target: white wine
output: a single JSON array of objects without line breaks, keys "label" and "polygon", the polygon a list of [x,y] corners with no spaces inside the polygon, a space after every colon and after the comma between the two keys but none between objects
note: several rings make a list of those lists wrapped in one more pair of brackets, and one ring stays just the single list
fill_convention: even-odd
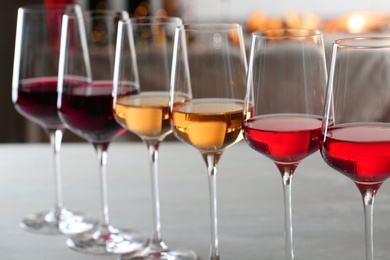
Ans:
[{"label": "white wine", "polygon": [[198,99],[181,103],[177,103],[174,107],[172,113],[172,128],[178,138],[202,151],[216,151],[221,150],[243,139],[242,132],[242,123],[245,118],[244,112],[244,103],[240,101],[227,99]]},{"label": "white wine", "polygon": [[170,116],[169,105],[169,92],[162,92],[142,92],[141,94],[122,97],[118,97],[115,109],[114,110],[118,122],[134,133],[142,137],[155,138],[165,136],[171,133],[171,129],[169,123]]}]

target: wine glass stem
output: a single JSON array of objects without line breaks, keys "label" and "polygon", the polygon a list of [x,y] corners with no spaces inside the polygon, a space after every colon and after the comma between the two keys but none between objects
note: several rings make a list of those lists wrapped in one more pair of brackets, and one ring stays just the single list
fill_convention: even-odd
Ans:
[{"label": "wine glass stem", "polygon": [[208,171],[209,191],[210,203],[210,207],[211,229],[211,243],[210,256],[210,260],[218,260],[220,259],[218,247],[218,242],[219,244],[218,238],[217,215],[217,187],[216,183],[217,165],[219,159],[222,154],[208,154],[204,156],[206,162]]},{"label": "wine glass stem", "polygon": [[363,201],[364,205],[365,229],[365,233],[366,253],[366,260],[373,260],[374,258],[373,243],[373,210],[375,195],[375,191],[372,189],[366,189],[362,194]]},{"label": "wine glass stem", "polygon": [[100,175],[101,195],[101,196],[102,218],[101,223],[102,228],[107,228],[108,230],[109,222],[109,211],[108,207],[107,190],[107,179],[106,172],[107,154],[108,144],[104,143],[95,143],[94,146],[96,151],[99,164]]},{"label": "wine glass stem", "polygon": [[61,161],[60,154],[61,144],[64,130],[62,129],[55,129],[51,130],[47,130],[50,139],[50,143],[53,150],[54,160],[54,170],[55,176],[54,180],[55,184],[55,202],[54,211],[55,215],[59,216],[60,213],[63,208],[62,185]]},{"label": "wine glass stem", "polygon": [[160,212],[159,190],[158,171],[158,152],[160,141],[156,140],[144,140],[147,146],[149,158],[151,178],[152,205],[153,215],[153,231],[151,243],[155,246],[160,245],[162,241],[161,229]]},{"label": "wine glass stem", "polygon": [[291,167],[285,167],[283,173],[282,171],[283,190],[284,196],[284,200],[285,228],[285,243],[286,259],[289,260],[293,260],[294,258],[293,245],[293,239],[292,216],[292,211],[291,194],[291,190],[292,180],[293,174],[290,168]]}]

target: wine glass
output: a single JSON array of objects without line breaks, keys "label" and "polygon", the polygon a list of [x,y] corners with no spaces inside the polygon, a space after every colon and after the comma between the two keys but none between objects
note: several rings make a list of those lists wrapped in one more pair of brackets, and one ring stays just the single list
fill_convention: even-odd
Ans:
[{"label": "wine glass", "polygon": [[285,225],[285,241],[286,259],[294,259],[291,196],[292,177],[300,162],[305,158],[319,149],[320,134],[324,96],[327,78],[327,74],[322,34],[319,30],[296,29],[272,29],[253,33],[247,81],[248,94],[246,98],[246,109],[253,107],[253,114],[243,123],[244,137],[248,145],[255,150],[273,160],[282,176],[284,197]]},{"label": "wine glass", "polygon": [[[96,151],[99,164],[101,192],[101,220],[98,226],[93,230],[69,237],[66,244],[73,249],[85,253],[99,254],[114,253],[123,253],[137,251],[144,245],[145,240],[141,234],[132,230],[114,228],[109,222],[109,214],[107,194],[106,169],[108,147],[113,138],[125,132],[125,130],[115,120],[112,109],[113,72],[115,53],[116,30],[118,22],[123,19],[128,19],[128,14],[124,11],[87,11],[83,12],[79,9],[75,9],[73,13],[63,15],[63,21],[59,69],[58,98],[58,110],[60,118],[70,130],[93,145]],[[130,85],[123,89],[123,95],[133,94],[138,91]]]},{"label": "wine glass", "polygon": [[85,219],[77,213],[73,213],[64,207],[62,193],[62,183],[60,154],[61,142],[65,127],[58,117],[56,104],[57,100],[57,87],[59,52],[62,14],[76,5],[29,5],[18,8],[13,76],[12,85],[12,100],[17,111],[25,117],[41,126],[49,137],[54,156],[55,190],[55,202],[53,208],[48,212],[30,214],[23,219],[20,224],[23,229],[33,232],[44,234],[55,234],[62,233],[71,234],[85,231],[93,228],[95,221],[90,219]]},{"label": "wine glass", "polygon": [[[169,87],[175,28],[183,23],[180,18],[174,17],[144,17],[140,18],[132,18],[130,22],[120,22],[118,31],[116,63],[114,78],[114,113],[117,120],[121,125],[140,137],[146,145],[150,162],[153,218],[153,232],[148,244],[145,249],[135,254],[122,255],[121,259],[171,259],[185,260],[198,259],[193,251],[183,249],[177,250],[170,250],[163,240],[161,232],[159,190],[158,183],[158,161],[159,147],[164,138],[172,132],[169,122],[170,117],[169,104]],[[140,92],[135,95],[123,95],[123,88],[132,84],[139,88]]]},{"label": "wine glass", "polygon": [[389,114],[390,100],[390,78],[388,74],[390,67],[390,38],[373,38],[353,38],[336,40],[333,44],[333,48],[329,79],[322,126],[321,149],[321,154],[325,162],[334,169],[350,178],[356,185],[361,194],[364,205],[366,260],[374,260],[373,239],[373,205],[378,190],[382,184],[390,175],[390,118]]},{"label": "wine glass", "polygon": [[246,93],[246,80],[247,64],[242,31],[242,27],[238,24],[194,24],[182,26],[176,29],[172,69],[170,106],[171,116],[170,121],[173,132],[179,140],[199,150],[207,168],[209,185],[211,230],[211,247],[209,259],[216,260],[220,259],[218,244],[217,219],[217,187],[216,182],[217,166],[224,150],[243,139],[242,130],[242,123],[251,112],[251,108],[244,110],[244,100]]}]

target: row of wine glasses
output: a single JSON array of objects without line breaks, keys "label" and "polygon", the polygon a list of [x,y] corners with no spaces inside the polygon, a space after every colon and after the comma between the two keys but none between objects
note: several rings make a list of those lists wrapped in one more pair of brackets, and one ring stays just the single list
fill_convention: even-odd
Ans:
[{"label": "row of wine glasses", "polygon": [[[34,5],[19,8],[15,52],[13,83],[13,101],[17,110],[23,115],[41,125],[49,134],[56,158],[57,202],[54,209],[47,214],[42,213],[29,215],[21,222],[22,228],[39,233],[63,233],[74,235],[66,241],[68,246],[77,250],[98,254],[110,252],[121,253],[139,250],[146,241],[138,232],[114,228],[109,223],[106,176],[107,148],[113,138],[126,131],[115,121],[112,111],[112,76],[115,51],[108,48],[116,39],[116,28],[118,20],[129,18],[127,13],[114,11],[102,12],[95,11],[83,12],[78,5]],[[62,134],[66,127],[94,145],[99,160],[102,216],[100,222],[83,218],[68,211],[62,206],[59,155]],[[126,93],[137,91],[129,86]],[[99,33],[105,33],[105,37],[99,37]]]},{"label": "row of wine glasses", "polygon": [[[390,106],[390,78],[388,74],[390,63],[390,37],[359,37],[338,39],[333,44],[331,65],[328,80],[327,75],[322,33],[316,30],[277,29],[253,33],[247,83],[246,107],[254,109],[249,118],[243,122],[244,137],[249,146],[273,160],[282,175],[284,191],[285,217],[286,259],[294,259],[292,226],[291,183],[294,172],[300,162],[309,155],[320,149],[320,154],[328,165],[351,179],[356,185],[361,194],[364,205],[366,260],[374,260],[373,235],[373,210],[374,200],[378,190],[385,180],[390,177],[389,159],[390,131],[390,118],[387,113]],[[370,61],[370,69],[362,65],[362,61]]]},{"label": "row of wine glasses", "polygon": [[[390,117],[386,116],[388,100],[387,56],[390,49],[390,38],[358,38],[337,40],[333,46],[332,61],[328,77],[322,33],[318,30],[298,29],[276,29],[252,33],[248,68],[243,33],[240,24],[201,24],[183,25],[181,19],[174,17],[129,18],[126,11],[84,12],[76,5],[47,8],[31,7],[19,9],[13,80],[13,102],[20,113],[43,127],[49,135],[55,153],[57,190],[55,207],[48,213],[33,214],[22,221],[22,227],[35,232],[73,234],[67,241],[68,246],[78,251],[97,254],[110,253],[122,254],[121,259],[197,259],[196,253],[190,250],[172,250],[162,241],[158,179],[158,153],[161,142],[172,132],[180,141],[198,149],[206,165],[209,185],[211,234],[210,260],[221,259],[218,247],[217,194],[216,176],[218,163],[225,149],[244,139],[255,150],[271,159],[276,165],[282,177],[285,211],[285,240],[286,259],[294,259],[291,186],[294,173],[300,162],[311,154],[319,150],[326,163],[353,180],[362,194],[366,224],[366,260],[373,260],[373,203],[377,190],[390,175],[387,163],[388,130]],[[146,239],[137,231],[112,227],[109,222],[106,177],[107,149],[112,140],[127,130],[137,134],[146,145],[150,163],[153,219],[153,231],[150,239]],[[59,154],[61,139],[65,127],[83,138],[94,146],[99,161],[102,215],[99,222],[76,215],[65,209],[62,202]],[[373,84],[369,88],[356,75],[368,75],[357,63],[369,57],[377,61]]]},{"label": "row of wine glasses", "polygon": [[[294,171],[304,158],[320,149],[320,154],[328,165],[348,177],[355,183],[361,194],[364,206],[365,226],[366,260],[374,260],[373,237],[373,203],[378,190],[382,184],[390,175],[388,147],[390,143],[390,119],[387,114],[390,103],[389,77],[387,72],[390,65],[390,37],[363,37],[338,39],[333,44],[332,57],[328,80],[327,74],[322,33],[316,30],[276,29],[253,33],[247,83],[246,106],[253,108],[252,116],[243,123],[244,137],[249,146],[273,160],[282,175],[284,191],[285,217],[286,259],[294,259],[292,225],[291,184]],[[361,64],[362,60],[370,62],[371,70]],[[367,87],[367,77],[372,79]]]},{"label": "row of wine glasses", "polygon": [[[58,216],[54,224],[48,221],[48,217],[39,215],[38,224],[44,222],[52,228],[51,233],[60,232],[65,233],[63,226],[67,227],[71,236],[67,241],[67,245],[73,249],[85,253],[100,254],[112,253],[123,254],[123,259],[197,259],[197,255],[191,250],[170,250],[162,240],[160,218],[160,207],[158,189],[157,162],[159,143],[172,132],[169,125],[169,83],[175,28],[182,23],[180,18],[133,18],[131,25],[126,11],[82,11],[78,5],[45,6],[35,5],[20,8],[16,46],[13,100],[17,109],[24,115],[36,122],[52,128],[53,117],[64,132],[65,127],[92,144],[96,151],[99,164],[101,195],[101,218],[99,222],[89,222],[81,217],[66,218],[71,214]],[[151,239],[147,240],[137,231],[112,227],[109,222],[106,176],[107,150],[110,143],[115,137],[125,132],[127,128],[140,136],[147,145],[151,164],[153,215],[153,224],[154,232]],[[41,80],[42,75],[51,75],[49,89],[39,85],[32,90],[38,93],[28,99],[19,93],[32,93],[29,81]],[[31,106],[34,97],[43,99],[46,94],[50,97],[33,104],[41,110],[25,112],[20,104],[26,103]],[[24,57],[46,63],[38,73],[32,70],[33,63]],[[49,55],[41,57],[41,48],[53,47]],[[154,82],[149,82],[151,70],[155,72]],[[37,40],[31,43],[30,35],[38,35]],[[27,48],[23,44],[32,44],[34,48]],[[88,224],[88,228],[81,229],[81,224]],[[135,36],[136,49],[134,48],[133,31]],[[54,27],[52,17],[57,19]],[[31,19],[26,18],[26,13],[31,15]],[[114,70],[115,76],[119,80],[113,80]],[[61,140],[57,140],[55,145],[59,145]],[[44,233],[43,229],[34,231]],[[34,21],[39,19],[39,25]],[[20,83],[27,81],[28,85]],[[139,56],[138,63],[135,55]],[[152,63],[157,67],[151,68]],[[117,45],[119,52],[115,52]]]},{"label": "row of wine glasses", "polygon": [[[236,24],[176,28],[182,24],[180,18],[148,19],[128,19],[126,12],[82,12],[78,6],[68,6],[60,27],[62,31],[61,43],[57,44],[58,52],[53,54],[53,58],[59,59],[58,78],[58,92],[52,91],[56,96],[59,121],[72,131],[94,145],[100,165],[102,220],[89,231],[76,232],[67,241],[68,246],[78,251],[97,254],[109,252],[125,254],[122,259],[197,259],[197,255],[191,250],[170,250],[162,240],[161,232],[157,164],[159,145],[164,138],[173,131],[180,139],[193,145],[200,150],[209,170],[211,223],[212,237],[211,258],[215,259],[219,258],[218,247],[216,205],[216,186],[215,177],[218,160],[224,149],[242,139],[241,124],[244,118],[243,114],[247,65],[241,26]],[[150,159],[153,209],[153,237],[146,243],[139,234],[131,231],[114,228],[109,223],[107,199],[106,174],[107,148],[114,137],[124,132],[126,128],[139,135],[147,146]],[[222,67],[226,67],[224,75],[215,79],[214,84],[224,86],[223,93],[205,83],[205,64],[213,63],[213,74]],[[202,140],[205,133],[213,130],[216,125],[219,130],[207,141]],[[198,97],[192,95],[194,84],[202,94]],[[172,57],[176,58],[175,69],[171,72]],[[194,82],[191,74],[196,74],[200,81]],[[198,54],[198,48],[204,48],[207,52]],[[191,37],[191,43],[187,47],[186,37]],[[21,76],[15,75],[15,82],[20,82]],[[176,85],[175,90],[170,92],[170,84]],[[170,82],[173,77],[180,79],[174,83]],[[174,100],[175,105],[170,107],[170,100]],[[225,77],[232,71],[236,71],[229,77]],[[191,58],[187,57],[187,53],[194,54]],[[195,66],[189,65],[193,58]],[[230,51],[234,52],[234,57],[230,57]],[[149,77],[152,71],[156,77]],[[172,121],[176,126],[171,129]],[[56,106],[52,106],[55,115]]]}]

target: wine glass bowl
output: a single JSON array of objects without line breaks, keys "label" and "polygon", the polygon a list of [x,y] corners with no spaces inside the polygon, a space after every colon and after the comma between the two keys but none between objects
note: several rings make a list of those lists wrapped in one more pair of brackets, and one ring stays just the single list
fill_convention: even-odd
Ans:
[{"label": "wine glass bowl", "polygon": [[321,144],[321,154],[325,162],[331,167],[349,178],[355,183],[361,194],[364,205],[366,260],[374,260],[373,233],[373,211],[374,201],[378,190],[386,179],[390,177],[390,166],[388,162],[390,158],[390,118],[388,114],[390,101],[389,97],[390,93],[388,71],[390,67],[390,37],[361,37],[359,38],[348,38],[336,40],[333,44],[333,48],[327,93],[323,117]]},{"label": "wine glass bowl", "polygon": [[[169,107],[166,105],[170,97],[164,92],[159,92],[149,93],[145,92],[135,96],[131,96],[124,98],[118,98],[115,110],[115,114],[118,122],[122,125],[126,125],[128,129],[139,136],[146,138],[151,138],[162,139],[171,133],[169,122]],[[145,118],[155,118],[155,120],[145,120]],[[159,107],[154,110],[153,107]]]},{"label": "wine glass bowl", "polygon": [[[147,259],[156,260],[160,259],[195,260],[198,256],[191,250],[184,249],[176,250],[170,249],[165,243],[162,238],[160,218],[160,206],[158,176],[158,158],[160,143],[172,132],[169,121],[172,116],[169,107],[170,91],[170,80],[175,28],[183,23],[180,18],[174,17],[142,17],[140,18],[131,18],[129,22],[124,21],[120,22],[118,27],[117,52],[114,72],[114,114],[118,123],[141,138],[146,145],[149,158],[151,179],[153,220],[153,230],[152,235],[144,249],[138,252],[121,255],[121,259]],[[125,85],[135,85],[140,92],[133,95],[121,95],[122,90]]]},{"label": "wine glass bowl", "polygon": [[[182,102],[175,102],[172,111],[172,119],[174,126],[176,137],[183,142],[191,145],[202,152],[207,153],[222,151],[232,145],[242,140],[242,122],[245,117],[243,110],[243,102],[238,100],[224,99],[204,99]],[[209,111],[213,111],[213,113],[206,113]]]},{"label": "wine glass bowl", "polygon": [[[115,120],[112,111],[109,110],[112,104],[112,99],[111,94],[113,86],[112,85],[112,81],[96,81],[92,82],[71,80],[73,81],[65,81],[64,88],[68,90],[62,93],[60,116],[62,120],[71,130],[90,142],[103,143],[110,141],[117,136],[125,132],[125,131]],[[128,93],[132,94],[136,90],[129,90]]]},{"label": "wine glass bowl", "polygon": [[246,82],[247,64],[241,25],[237,24],[193,24],[180,26],[176,30],[174,54],[172,65],[170,109],[172,115],[170,121],[173,133],[181,141],[192,146],[198,150],[206,164],[209,184],[211,232],[211,246],[209,259],[215,260],[220,259],[217,218],[217,189],[216,182],[217,166],[224,150],[243,139],[242,132],[242,123],[251,112],[250,106],[245,110],[244,101],[246,93]]},{"label": "wine glass bowl", "polygon": [[[87,11],[83,12],[79,9],[75,9],[74,12],[64,15],[62,28],[58,91],[58,112],[61,119],[71,131],[83,138],[94,146],[99,164],[100,184],[101,220],[94,230],[72,236],[67,240],[67,244],[70,248],[83,253],[98,254],[105,254],[114,253],[119,254],[133,252],[141,249],[145,243],[145,239],[138,231],[114,227],[110,224],[107,193],[106,171],[107,155],[108,146],[114,138],[125,132],[125,129],[116,122],[112,109],[113,105],[113,76],[117,26],[119,21],[129,19],[126,11]],[[122,89],[118,96],[134,94],[139,91],[132,85],[128,85]]]},{"label": "wine glass bowl", "polygon": [[284,197],[285,227],[285,240],[286,259],[294,259],[291,196],[291,190],[292,178],[296,169],[301,161],[311,154],[319,150],[319,146],[321,135],[321,125],[324,100],[324,91],[327,80],[327,74],[322,34],[319,30],[296,29],[273,29],[253,33],[247,81],[247,87],[246,106],[252,108],[253,112],[248,119],[244,121],[243,126],[245,140],[250,147],[269,158],[274,162],[282,176]]},{"label": "wine glass bowl", "polygon": [[62,138],[65,128],[57,113],[57,87],[58,77],[59,47],[61,31],[61,20],[64,13],[77,7],[77,5],[27,5],[19,8],[15,46],[14,66],[12,86],[12,100],[17,111],[26,118],[40,125],[49,137],[54,154],[54,161],[55,183],[56,190],[54,207],[48,212],[43,212],[26,216],[21,223],[22,228],[32,232],[44,234],[55,234],[62,233],[71,234],[85,231],[94,227],[97,221],[84,218],[78,213],[73,213],[64,207],[62,196],[62,181],[60,159],[60,150]]}]

